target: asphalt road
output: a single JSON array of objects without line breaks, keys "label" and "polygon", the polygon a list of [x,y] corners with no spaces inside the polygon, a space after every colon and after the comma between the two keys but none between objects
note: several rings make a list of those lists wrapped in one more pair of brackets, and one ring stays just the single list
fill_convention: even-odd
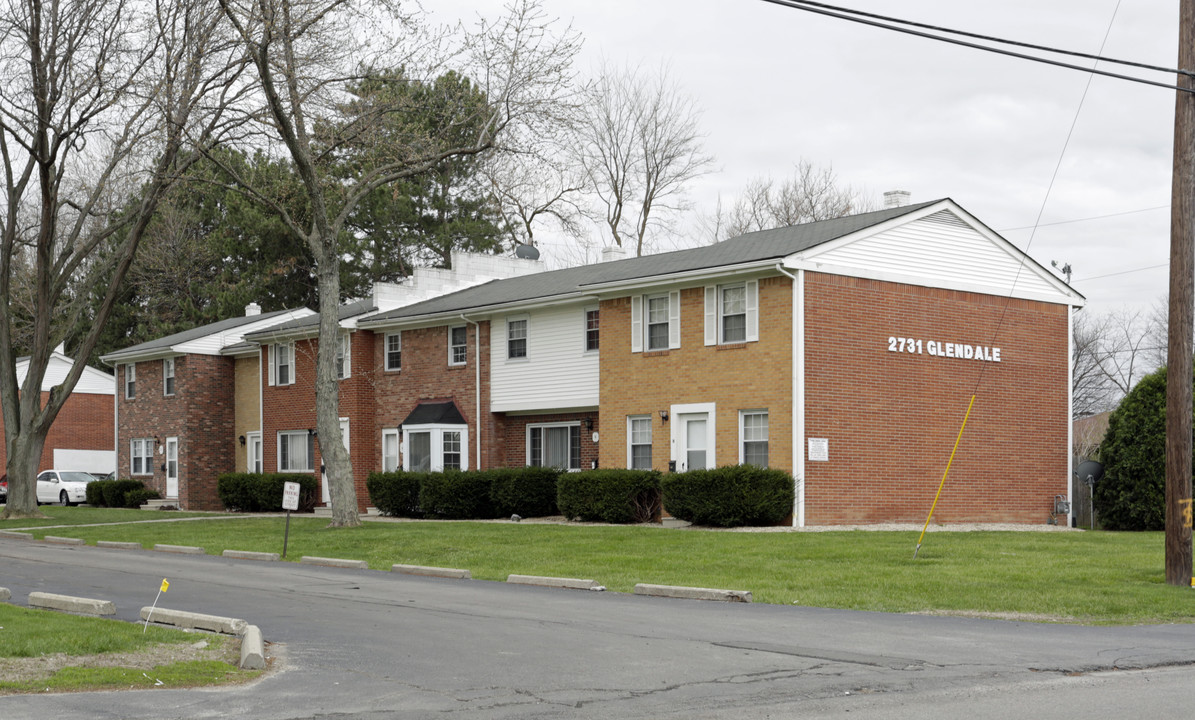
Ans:
[{"label": "asphalt road", "polygon": [[13,602],[24,605],[33,590],[113,600],[120,619],[135,620],[141,607],[151,604],[163,577],[171,581],[161,607],[242,618],[261,627],[279,669],[251,686],[216,690],[169,690],[0,697],[0,718],[263,718],[399,717],[540,718],[712,718],[829,717],[851,712],[883,718],[1009,718],[1176,717],[1190,715],[1190,670],[1195,661],[1195,626],[1090,627],[662,599],[586,591],[546,589],[492,582],[430,579],[379,572],[46,544],[0,538],[0,585],[13,591]]}]

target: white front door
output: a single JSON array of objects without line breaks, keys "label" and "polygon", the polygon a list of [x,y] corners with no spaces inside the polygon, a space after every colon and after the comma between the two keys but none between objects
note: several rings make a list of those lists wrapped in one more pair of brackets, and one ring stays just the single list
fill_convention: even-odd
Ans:
[{"label": "white front door", "polygon": [[178,437],[167,437],[165,443],[166,490],[166,497],[175,499],[178,498],[179,489],[178,460]]},{"label": "white front door", "polygon": [[247,440],[247,472],[252,473],[263,473],[262,460],[262,437],[260,432],[252,432],[246,434]]},{"label": "white front door", "polygon": [[705,469],[709,467],[708,415],[704,413],[695,413],[680,415],[681,429],[680,435],[682,443],[678,459],[678,470],[682,472],[689,470]]}]

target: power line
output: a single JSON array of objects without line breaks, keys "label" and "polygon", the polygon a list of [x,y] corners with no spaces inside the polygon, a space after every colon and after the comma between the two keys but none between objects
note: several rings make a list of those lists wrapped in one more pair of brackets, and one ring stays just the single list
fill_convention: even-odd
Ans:
[{"label": "power line", "polygon": [[1065,220],[1048,223],[1042,223],[1035,225],[1007,228],[1002,229],[997,232],[1008,232],[1024,230],[1031,230],[1040,227],[1044,227],[1084,222],[1094,220],[1105,219],[1139,213],[1153,211],[1163,209],[1168,209],[1171,205],[1166,205],[1158,206],[1097,216]]},{"label": "power line", "polygon": [[1100,279],[1127,274],[1149,270],[1168,267],[1169,263],[1159,264],[1111,273],[1103,275],[1077,279],[1076,282],[1087,282],[1093,280]]},{"label": "power line", "polygon": [[936,31],[984,39],[988,41],[1021,46],[1058,54],[1089,58],[1099,61],[1127,65],[1155,71],[1194,76],[1194,72],[1163,68],[1127,61],[1103,58],[1097,55],[1088,55],[1042,46],[1038,46],[931,26],[925,26],[909,21],[864,13],[852,9],[801,0],[764,0],[762,1],[791,9],[798,10],[965,47],[1096,75],[1104,76],[1195,95],[1195,89],[1183,87],[1172,84],[1049,59],[1029,54],[1016,52],[913,29],[913,27],[930,27]]}]

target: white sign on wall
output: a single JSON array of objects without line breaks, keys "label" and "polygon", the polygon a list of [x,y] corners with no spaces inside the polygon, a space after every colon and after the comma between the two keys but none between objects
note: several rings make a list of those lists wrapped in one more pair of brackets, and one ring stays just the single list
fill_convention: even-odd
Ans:
[{"label": "white sign on wall", "polygon": [[912,354],[924,354],[937,357],[994,362],[1001,362],[1001,348],[967,343],[958,343],[890,336],[888,336],[888,352]]},{"label": "white sign on wall", "polygon": [[828,461],[828,439],[824,438],[808,438],[808,455],[810,461]]}]

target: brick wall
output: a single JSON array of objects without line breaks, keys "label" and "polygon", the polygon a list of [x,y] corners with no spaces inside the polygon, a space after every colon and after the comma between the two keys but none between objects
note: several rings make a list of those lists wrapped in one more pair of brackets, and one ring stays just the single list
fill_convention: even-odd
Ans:
[{"label": "brick wall", "polygon": [[[191,385],[183,377],[189,365],[186,358],[177,358],[175,366],[175,395],[163,396],[162,360],[156,360],[135,363],[135,398],[126,398],[126,375],[128,364],[121,364],[117,373],[117,392],[119,432],[117,448],[117,475],[141,480],[166,498],[165,471],[161,468],[165,461],[162,451],[167,437],[179,437],[180,480],[179,501],[183,503],[182,482],[182,462],[185,458],[184,449],[187,445],[184,439],[187,424],[186,391]],[[131,471],[131,442],[133,438],[156,438],[150,463],[150,474],[133,475]]]},{"label": "brick wall", "polygon": [[[111,395],[72,393],[65,402],[47,435],[37,470],[53,469],[54,465],[54,449],[93,450],[112,450],[114,439],[113,399]],[[4,472],[7,460],[7,444],[0,441],[0,473]],[[49,397],[48,392],[41,392],[41,401],[43,408]],[[0,416],[0,439],[4,436],[3,418]],[[98,467],[93,470],[98,472],[107,468]]]},{"label": "brick wall", "polygon": [[[1045,522],[1055,494],[1066,494],[1068,326],[1066,306],[813,273],[806,273],[807,437],[828,439],[829,462],[806,462],[806,523],[811,524],[892,521],[925,522],[973,391],[976,399],[934,517],[935,522]],[[926,345],[930,341],[1000,347],[1000,363],[928,355]],[[889,336],[922,340],[921,353],[889,352]]]},{"label": "brick wall", "polygon": [[763,278],[759,285],[759,341],[730,345],[704,346],[704,289],[700,287],[681,290],[681,347],[674,350],[632,353],[630,349],[631,297],[601,302],[600,444],[599,455],[601,467],[627,467],[627,416],[650,415],[652,419],[652,467],[666,471],[671,454],[670,425],[661,419],[659,410],[669,411],[673,404],[716,403],[716,460],[718,465],[738,463],[739,411],[745,409],[768,409],[769,418],[769,465],[787,470],[792,468],[792,343],[791,332],[792,304],[791,283],[787,277]]}]

